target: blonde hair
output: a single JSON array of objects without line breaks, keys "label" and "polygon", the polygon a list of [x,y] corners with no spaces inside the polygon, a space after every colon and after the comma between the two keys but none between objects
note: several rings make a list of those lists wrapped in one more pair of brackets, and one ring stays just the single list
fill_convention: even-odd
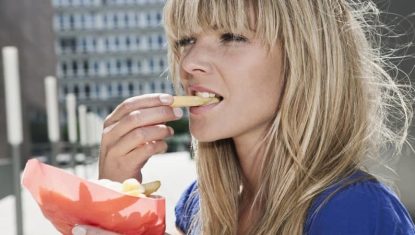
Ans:
[{"label": "blonde hair", "polygon": [[[261,213],[250,229],[249,234],[302,234],[309,207],[318,194],[335,182],[351,174],[358,169],[363,169],[364,160],[371,157],[376,158],[385,145],[394,145],[399,151],[405,140],[412,116],[412,112],[408,97],[409,86],[399,86],[385,70],[391,66],[382,55],[374,25],[380,12],[372,1],[320,0],[277,0],[273,1],[265,0],[252,1],[246,0],[167,0],[164,17],[168,42],[171,79],[179,84],[178,69],[181,54],[175,42],[185,36],[190,36],[207,28],[228,32],[240,32],[253,31],[266,47],[274,47],[279,40],[283,48],[285,86],[279,109],[264,139],[266,151],[261,168],[261,182],[254,205]],[[198,182],[198,192],[200,196],[200,207],[198,223],[193,228],[198,234],[236,234],[238,230],[238,213],[241,199],[240,188],[244,181],[232,140],[225,139],[209,143],[202,143],[194,140],[193,148],[197,160]],[[252,18],[255,22],[254,28],[250,22]]]}]

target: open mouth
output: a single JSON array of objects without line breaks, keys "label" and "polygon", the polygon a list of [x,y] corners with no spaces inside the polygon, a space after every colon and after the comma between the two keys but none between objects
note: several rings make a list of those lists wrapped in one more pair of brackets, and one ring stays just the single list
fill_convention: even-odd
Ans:
[{"label": "open mouth", "polygon": [[224,98],[223,97],[217,94],[209,92],[202,92],[196,91],[192,91],[192,95],[195,96],[197,96],[203,98],[218,98],[220,103]]}]

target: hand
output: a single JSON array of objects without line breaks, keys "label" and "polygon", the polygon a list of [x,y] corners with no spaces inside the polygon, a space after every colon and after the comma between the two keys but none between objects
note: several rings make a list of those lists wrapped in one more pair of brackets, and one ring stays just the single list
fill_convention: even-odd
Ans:
[{"label": "hand", "polygon": [[129,178],[135,178],[141,182],[142,178],[141,169],[152,155],[165,152],[167,149],[167,145],[164,139],[174,134],[172,128],[165,125],[166,122],[176,120],[182,117],[183,113],[181,109],[174,109],[169,106],[173,101],[173,96],[166,94],[149,94],[130,98],[121,103],[106,119],[104,124],[99,161],[99,177],[121,182]]},{"label": "hand", "polygon": [[84,225],[76,225],[72,230],[72,234],[75,235],[121,235],[117,233],[104,230],[95,227]]}]

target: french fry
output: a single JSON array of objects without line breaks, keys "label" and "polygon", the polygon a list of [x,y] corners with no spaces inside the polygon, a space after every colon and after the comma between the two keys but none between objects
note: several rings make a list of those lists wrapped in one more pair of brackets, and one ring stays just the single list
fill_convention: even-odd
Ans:
[{"label": "french fry", "polygon": [[192,96],[174,96],[174,100],[172,105],[170,106],[174,108],[179,107],[184,107],[199,106],[203,105],[216,103],[220,101],[217,97],[203,98],[204,97]]},{"label": "french fry", "polygon": [[138,190],[130,190],[132,191],[123,192],[126,194],[131,196],[140,197],[146,197],[148,196],[144,194]]},{"label": "french fry", "polygon": [[92,180],[92,181],[101,185],[119,192],[121,192],[128,195],[140,197],[147,197],[158,190],[160,188],[161,182],[159,181],[155,181],[143,184],[140,184],[137,180],[133,178],[128,178],[130,179],[127,179],[121,183],[115,181],[107,180],[109,179]]},{"label": "french fry", "polygon": [[128,193],[128,192],[132,191],[136,191],[141,194],[145,192],[145,188],[135,179],[133,178],[132,178],[125,180],[122,184],[122,192]]},{"label": "french fry", "polygon": [[160,181],[152,181],[154,182],[149,182],[141,185],[144,187],[145,190],[144,193],[146,196],[152,195],[151,194],[158,190],[161,184]]}]

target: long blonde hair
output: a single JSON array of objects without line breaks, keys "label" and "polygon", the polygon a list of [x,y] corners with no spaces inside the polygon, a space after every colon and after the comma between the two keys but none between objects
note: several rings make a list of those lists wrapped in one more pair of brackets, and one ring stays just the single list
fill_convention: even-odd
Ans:
[{"label": "long blonde hair", "polygon": [[[372,1],[320,0],[254,0],[167,0],[164,13],[165,27],[168,39],[169,57],[171,78],[178,84],[178,71],[180,52],[175,42],[183,36],[189,36],[207,28],[213,28],[226,32],[240,32],[253,31],[266,47],[273,47],[279,40],[283,46],[285,86],[279,109],[263,141],[266,152],[261,168],[261,185],[256,195],[254,205],[261,213],[250,229],[249,234],[302,234],[309,207],[316,196],[333,183],[351,174],[358,169],[362,169],[364,160],[371,157],[376,158],[383,146],[394,145],[399,150],[406,138],[412,115],[407,86],[398,85],[385,70],[391,66],[381,54],[380,45],[376,39],[378,34],[372,24],[380,13]],[[209,143],[202,143],[195,140],[193,146],[197,162],[198,180],[198,192],[200,196],[200,210],[194,228],[196,233],[209,235],[236,234],[238,229],[238,215],[241,197],[240,186],[245,183],[232,140],[225,139]],[[250,19],[255,21],[255,28],[250,23]]]}]

